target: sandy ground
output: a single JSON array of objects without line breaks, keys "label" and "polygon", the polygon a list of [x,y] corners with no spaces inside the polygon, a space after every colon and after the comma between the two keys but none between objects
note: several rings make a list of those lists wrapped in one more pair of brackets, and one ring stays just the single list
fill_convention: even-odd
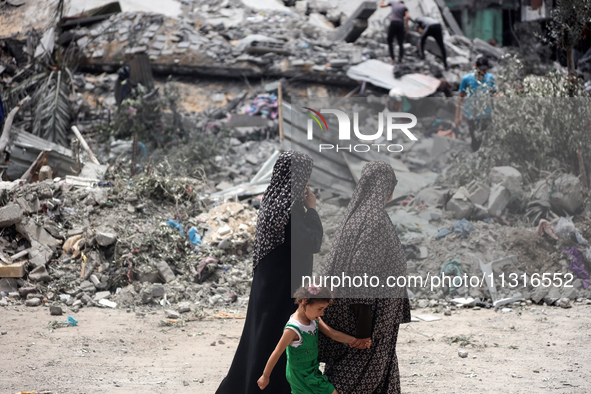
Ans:
[{"label": "sandy ground", "polygon": [[[211,319],[188,321],[178,326],[162,326],[161,322],[166,320],[161,310],[139,316],[133,311],[86,308],[73,315],[50,316],[48,308],[40,307],[9,306],[0,308],[0,345],[3,355],[0,365],[0,393],[20,393],[20,390],[59,393],[213,393],[229,367],[244,323],[243,319]],[[591,305],[577,304],[571,309],[537,306],[516,308],[507,313],[491,310],[455,310],[450,317],[433,309],[414,310],[413,315],[430,314],[442,319],[434,322],[419,322],[402,325],[399,337],[398,352],[403,393],[579,393],[588,391],[590,338],[591,334]],[[74,316],[79,326],[49,329],[49,321],[66,321],[67,316]],[[468,350],[468,358],[460,358],[457,352],[462,349]],[[245,311],[227,311],[232,315],[243,315]]]}]

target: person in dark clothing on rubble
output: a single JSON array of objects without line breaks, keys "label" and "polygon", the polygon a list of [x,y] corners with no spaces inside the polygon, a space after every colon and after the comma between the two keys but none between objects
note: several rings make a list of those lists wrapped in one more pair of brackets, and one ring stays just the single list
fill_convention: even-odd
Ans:
[{"label": "person in dark clothing on rubble", "polygon": [[408,10],[403,1],[396,1],[386,2],[385,0],[381,0],[380,7],[383,8],[390,6],[392,8],[390,16],[390,23],[387,36],[387,39],[390,57],[392,62],[395,62],[394,49],[393,44],[394,38],[396,38],[399,48],[399,59],[398,63],[402,63],[404,54],[404,40],[407,33],[408,35],[408,25],[409,15]]},{"label": "person in dark clothing on rubble", "polygon": [[425,58],[424,53],[424,47],[427,37],[430,36],[434,38],[441,52],[444,66],[447,71],[448,68],[446,51],[443,39],[443,34],[442,25],[435,19],[423,16],[412,21],[417,25],[418,32],[421,36],[418,45],[419,58],[423,59]]}]

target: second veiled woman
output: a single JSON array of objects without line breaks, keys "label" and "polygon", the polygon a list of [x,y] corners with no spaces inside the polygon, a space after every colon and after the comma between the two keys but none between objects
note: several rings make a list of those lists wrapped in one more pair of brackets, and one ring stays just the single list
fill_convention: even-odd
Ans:
[{"label": "second veiled woman", "polygon": [[347,347],[320,336],[320,360],[326,363],[325,373],[341,394],[392,394],[401,392],[396,346],[399,324],[410,321],[410,305],[403,287],[382,287],[388,277],[406,276],[406,264],[404,251],[396,233],[395,228],[385,209],[386,203],[391,199],[397,181],[392,167],[384,162],[372,162],[365,165],[342,223],[337,231],[324,268],[324,274],[345,277],[377,277],[381,281],[375,288],[367,281],[360,287],[352,288],[340,287],[335,291],[336,301],[326,310],[324,320],[329,326],[359,338],[372,338],[371,349],[363,350]]}]

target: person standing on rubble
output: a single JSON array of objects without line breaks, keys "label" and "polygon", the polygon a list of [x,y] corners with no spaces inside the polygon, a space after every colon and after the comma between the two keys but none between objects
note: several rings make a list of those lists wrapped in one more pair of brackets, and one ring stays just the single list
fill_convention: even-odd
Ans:
[{"label": "person standing on rubble", "polygon": [[399,64],[403,63],[404,51],[404,43],[405,37],[408,33],[408,27],[409,15],[407,7],[404,5],[404,1],[396,1],[386,2],[385,0],[381,0],[380,7],[383,8],[390,6],[392,8],[390,16],[390,23],[387,35],[387,39],[390,57],[392,62],[395,62],[394,49],[393,44],[394,38],[396,38],[399,48]]},{"label": "person standing on rubble", "polygon": [[490,99],[492,95],[496,93],[496,85],[494,76],[487,71],[490,67],[488,58],[481,56],[476,60],[474,70],[462,78],[459,89],[459,96],[456,109],[455,122],[455,127],[458,127],[462,120],[464,113],[467,119],[471,140],[471,147],[474,152],[478,150],[482,143],[482,139],[479,135],[484,136],[491,123],[492,109]]},{"label": "person standing on rubble", "polygon": [[443,39],[443,32],[442,25],[435,19],[423,16],[412,21],[417,25],[418,32],[421,36],[418,42],[418,50],[420,59],[425,59],[424,51],[424,47],[427,37],[431,36],[434,38],[441,52],[444,66],[447,71],[448,69],[446,50]]},{"label": "person standing on rubble", "polygon": [[[240,341],[228,374],[217,389],[216,394],[246,394],[261,393],[257,383],[270,355],[281,337],[285,323],[296,309],[292,295],[301,284],[301,277],[312,275],[313,254],[319,252],[324,231],[316,209],[316,198],[307,185],[313,166],[313,161],[307,154],[294,151],[281,153],[274,167],[271,182],[264,194],[258,216],[253,253],[253,279],[245,322]],[[282,355],[272,373],[267,391],[274,394],[290,394],[291,390],[285,374],[286,366],[286,356]]]}]

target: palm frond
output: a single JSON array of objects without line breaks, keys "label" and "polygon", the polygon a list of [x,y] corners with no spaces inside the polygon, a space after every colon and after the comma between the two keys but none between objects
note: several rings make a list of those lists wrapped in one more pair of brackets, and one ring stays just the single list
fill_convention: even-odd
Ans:
[{"label": "palm frond", "polygon": [[62,145],[67,146],[67,135],[72,115],[72,109],[69,94],[71,86],[70,74],[62,70],[50,72],[45,83],[40,85],[34,97],[34,121],[33,128],[34,134],[49,141],[55,142]]}]

